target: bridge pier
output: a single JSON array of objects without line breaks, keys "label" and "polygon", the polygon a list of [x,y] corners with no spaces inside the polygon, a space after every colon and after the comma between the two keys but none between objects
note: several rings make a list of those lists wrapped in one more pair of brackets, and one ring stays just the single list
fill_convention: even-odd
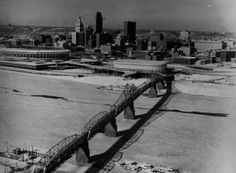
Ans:
[{"label": "bridge pier", "polygon": [[158,93],[158,92],[155,84],[154,86],[150,87],[149,92],[149,96],[150,98],[154,98],[157,97]]},{"label": "bridge pier", "polygon": [[135,119],[135,112],[134,107],[134,103],[132,102],[131,104],[127,106],[124,110],[124,118],[127,119]]},{"label": "bridge pier", "polygon": [[85,141],[84,143],[80,145],[76,152],[76,161],[78,165],[85,164],[85,163],[89,163],[90,153],[89,147],[88,145],[88,141]]},{"label": "bridge pier", "polygon": [[104,132],[105,136],[112,137],[116,137],[117,135],[117,126],[116,119],[115,118],[111,118],[113,119],[106,125],[102,131],[103,134]]},{"label": "bridge pier", "polygon": [[174,75],[171,75],[167,77],[166,80],[166,85],[167,83],[166,89],[166,93],[170,93],[168,94],[172,93],[172,81],[176,80],[175,79]]},{"label": "bridge pier", "polygon": [[165,89],[165,83],[163,79],[162,81],[157,83],[157,89],[160,90]]}]

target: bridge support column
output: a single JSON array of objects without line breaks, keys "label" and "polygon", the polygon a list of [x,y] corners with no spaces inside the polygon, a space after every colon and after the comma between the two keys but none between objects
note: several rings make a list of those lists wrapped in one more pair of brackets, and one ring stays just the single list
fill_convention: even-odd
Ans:
[{"label": "bridge support column", "polygon": [[172,81],[176,80],[175,79],[174,75],[171,75],[167,77],[166,80],[167,85],[166,88],[166,93],[172,93]]},{"label": "bridge support column", "polygon": [[154,98],[157,97],[158,94],[157,89],[155,84],[154,86],[150,87],[149,92],[149,96],[150,98]]},{"label": "bridge support column", "polygon": [[127,119],[135,119],[135,112],[134,107],[134,103],[132,102],[131,104],[127,106],[124,110],[124,118]]},{"label": "bridge support column", "polygon": [[157,83],[157,89],[160,90],[165,89],[165,85],[164,80],[162,81]]},{"label": "bridge support column", "polygon": [[113,119],[104,127],[103,132],[105,135],[105,136],[112,137],[116,137],[117,135],[117,126],[116,119],[115,118],[111,118]]},{"label": "bridge support column", "polygon": [[85,142],[79,146],[78,150],[76,152],[76,161],[78,165],[85,164],[85,163],[89,163],[90,152],[88,144],[88,141]]}]

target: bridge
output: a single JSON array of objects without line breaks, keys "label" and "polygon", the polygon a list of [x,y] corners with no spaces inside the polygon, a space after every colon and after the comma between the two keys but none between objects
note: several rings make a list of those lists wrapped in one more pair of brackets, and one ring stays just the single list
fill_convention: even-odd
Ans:
[{"label": "bridge", "polygon": [[171,94],[171,84],[174,79],[174,75],[168,75],[164,76],[159,73],[155,73],[150,80],[143,83],[137,87],[134,85],[127,84],[119,97],[111,107],[108,111],[99,112],[99,113],[92,117],[82,129],[80,134],[74,134],[65,138],[49,149],[38,162],[33,165],[32,169],[34,173],[46,173],[51,172],[61,165],[67,160],[76,152],[76,159],[77,163],[88,163],[90,158],[90,152],[89,148],[88,141],[98,133],[103,133],[107,136],[113,137],[117,136],[117,130],[116,117],[124,110],[124,118],[129,119],[135,119],[134,101],[149,88],[149,97],[156,97],[158,93],[157,89],[157,85],[160,83],[166,87],[166,92]]}]

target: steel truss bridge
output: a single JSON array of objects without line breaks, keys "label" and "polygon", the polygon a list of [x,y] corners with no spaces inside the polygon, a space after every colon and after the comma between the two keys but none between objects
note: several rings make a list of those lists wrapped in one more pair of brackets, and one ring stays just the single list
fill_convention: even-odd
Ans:
[{"label": "steel truss bridge", "polygon": [[174,80],[173,76],[164,76],[159,73],[155,73],[150,80],[143,83],[137,87],[134,85],[126,84],[120,96],[110,108],[110,110],[101,112],[92,117],[82,129],[80,134],[74,134],[65,138],[56,144],[48,150],[38,162],[33,165],[30,169],[35,173],[46,173],[51,172],[61,165],[73,155],[77,151],[82,148],[85,154],[89,152],[85,150],[88,149],[88,141],[99,132],[103,131],[106,125],[115,120],[116,117],[125,109],[130,105],[134,103],[132,102],[136,99],[148,89],[154,86],[156,87],[156,84],[160,82],[166,81],[167,87],[167,92],[171,92],[171,85],[172,80]]}]

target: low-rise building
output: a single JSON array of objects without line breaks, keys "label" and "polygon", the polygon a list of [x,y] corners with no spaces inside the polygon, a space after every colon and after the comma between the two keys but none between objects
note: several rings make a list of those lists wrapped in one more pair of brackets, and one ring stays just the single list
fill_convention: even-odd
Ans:
[{"label": "low-rise building", "polygon": [[172,63],[183,64],[190,65],[195,64],[195,63],[197,60],[197,58],[195,57],[181,56],[177,56],[179,57],[173,57],[172,59]]},{"label": "low-rise building", "polygon": [[232,58],[236,58],[236,50],[219,50],[215,52],[215,56],[219,59],[219,57],[221,61],[230,62]]},{"label": "low-rise building", "polygon": [[150,73],[152,72],[157,71],[161,73],[165,73],[167,67],[167,63],[163,61],[152,61],[146,60],[128,59],[121,59],[123,60],[118,60],[113,62],[113,67],[117,69],[125,70],[134,71],[142,73]]},{"label": "low-rise building", "polygon": [[66,59],[69,57],[70,51],[71,50],[63,49],[46,49],[28,48],[30,49],[24,48],[0,48],[0,55],[7,57],[24,57],[29,58],[46,59]]}]

